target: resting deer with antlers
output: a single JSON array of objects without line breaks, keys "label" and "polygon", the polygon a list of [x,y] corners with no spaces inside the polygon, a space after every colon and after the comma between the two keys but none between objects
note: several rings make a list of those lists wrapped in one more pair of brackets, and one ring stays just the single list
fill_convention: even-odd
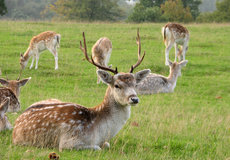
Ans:
[{"label": "resting deer with antlers", "polygon": [[0,132],[7,129],[12,129],[12,126],[8,120],[7,116],[4,114],[7,112],[9,104],[10,98],[5,98],[2,102],[1,104],[0,102]]},{"label": "resting deer with antlers", "polygon": [[[185,54],[188,49],[189,36],[189,32],[188,32],[187,28],[179,24],[175,23],[167,23],[162,29],[162,34],[166,48],[165,51],[165,65],[169,65],[168,60],[169,62],[169,53],[174,44],[175,50],[175,63],[177,60],[177,56],[179,60],[180,61],[185,60]],[[178,45],[181,45],[181,48],[179,49]]]},{"label": "resting deer with antlers", "polygon": [[[112,43],[108,38],[104,37],[102,38],[101,38],[96,42],[92,48],[92,57],[95,63],[102,65],[100,66],[104,66],[108,67],[108,63],[111,55],[112,49]],[[100,82],[100,78],[98,75],[97,81],[98,85]],[[97,70],[99,69],[97,66]]]},{"label": "resting deer with antlers", "polygon": [[181,76],[181,68],[185,66],[186,65],[188,61],[186,60],[179,62],[174,62],[174,63],[170,61],[167,63],[169,63],[170,73],[168,77],[163,76],[158,74],[151,73],[141,82],[137,84],[136,89],[137,93],[140,94],[152,94],[163,93],[167,93],[174,92],[174,90],[176,86],[178,76]]},{"label": "resting deer with antlers", "polygon": [[[26,79],[20,80],[20,75],[17,80],[9,80],[7,76],[7,79],[0,78],[0,82],[3,86],[4,87],[0,87],[0,103],[7,97],[11,98],[10,99],[9,107],[8,108],[8,112],[16,112],[20,110],[20,104],[19,100],[20,88],[26,84],[31,78],[32,77],[30,77]],[[21,76],[21,73],[20,74]]]},{"label": "resting deer with antlers", "polygon": [[61,35],[56,33],[52,31],[45,31],[47,32],[43,32],[36,36],[35,36],[31,39],[30,44],[23,56],[21,53],[20,64],[22,69],[24,69],[27,65],[27,64],[31,56],[32,58],[32,60],[30,68],[30,70],[33,66],[35,58],[36,58],[36,62],[35,69],[39,68],[38,67],[39,56],[43,51],[48,50],[52,53],[55,59],[55,70],[59,69],[58,68],[58,54],[57,49],[60,45],[60,41]]},{"label": "resting deer with antlers", "polygon": [[[92,57],[90,59],[87,54],[87,50],[85,36],[83,31],[84,49],[80,42],[80,47],[85,56],[87,61],[101,69],[96,72],[100,77],[108,86],[102,103],[92,108],[87,108],[77,104],[71,103],[57,103],[47,104],[47,103],[31,106],[21,115],[17,118],[13,132],[13,143],[20,145],[29,145],[43,147],[58,147],[61,152],[64,149],[88,149],[99,150],[103,147],[110,147],[108,141],[117,134],[129,118],[131,111],[131,106],[139,103],[139,100],[135,91],[135,85],[147,76],[150,71],[148,69],[140,71],[134,74],[132,72],[137,66],[141,64],[145,54],[140,58],[136,64],[132,66],[129,73],[118,73],[118,68],[114,69],[95,63]],[[110,75],[107,71],[114,73],[114,76]]]}]

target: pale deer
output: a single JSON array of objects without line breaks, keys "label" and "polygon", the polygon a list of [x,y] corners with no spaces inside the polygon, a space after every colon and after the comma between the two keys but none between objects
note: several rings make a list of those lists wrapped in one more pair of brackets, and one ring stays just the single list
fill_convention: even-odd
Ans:
[{"label": "pale deer", "polygon": [[16,112],[20,110],[20,104],[19,100],[20,88],[26,84],[31,78],[30,76],[29,78],[21,80],[19,80],[19,78],[16,80],[11,80],[0,78],[0,82],[3,86],[4,87],[0,87],[0,102],[1,102],[7,97],[11,98],[10,99],[9,107],[8,108],[8,112]]},{"label": "pale deer", "polygon": [[7,129],[12,129],[12,126],[8,120],[7,116],[4,114],[7,112],[9,104],[10,98],[6,98],[5,100],[4,98],[4,102],[3,100],[1,104],[0,102],[0,132]]},{"label": "pale deer", "polygon": [[[144,55],[139,59],[135,65],[130,68],[130,73],[118,73],[117,68],[115,69],[99,65],[100,64],[95,63],[93,59],[88,57],[85,36],[83,31],[84,49],[80,42],[80,47],[88,62],[103,70],[98,70],[97,73],[100,77],[108,86],[102,103],[92,108],[87,108],[77,104],[71,103],[57,103],[47,104],[47,103],[30,106],[24,113],[17,118],[13,132],[13,143],[19,145],[28,145],[42,147],[58,147],[60,152],[63,149],[88,149],[99,150],[104,147],[109,147],[109,140],[116,135],[130,117],[131,110],[131,106],[139,103],[139,100],[135,91],[135,84],[138,83],[149,74],[150,70],[146,69],[133,74],[133,70],[142,62]],[[110,71],[116,75],[112,75],[105,71]]]},{"label": "pale deer", "polygon": [[20,62],[21,68],[23,69],[27,66],[28,60],[29,62],[30,57],[32,57],[32,61],[30,66],[30,70],[33,67],[34,61],[36,57],[36,60],[35,69],[39,68],[38,67],[39,56],[43,51],[48,50],[52,53],[55,59],[55,70],[59,69],[58,68],[58,55],[57,48],[59,48],[61,35],[56,33],[52,31],[45,31],[47,32],[43,32],[38,35],[33,37],[30,42],[30,44],[23,56],[21,53]]},{"label": "pale deer", "polygon": [[[96,42],[92,48],[92,57],[95,63],[100,64],[100,65],[108,67],[108,65],[110,58],[112,50],[112,43],[108,38],[104,37],[102,38],[101,38]],[[98,85],[100,82],[100,78],[98,75],[97,80]],[[98,66],[97,68],[96,72],[98,70]]]},{"label": "pale deer", "polygon": [[[180,61],[185,60],[185,56],[186,52],[188,49],[189,37],[189,33],[186,27],[176,23],[167,23],[162,29],[162,34],[166,48],[165,51],[165,65],[169,65],[168,60],[169,62],[169,53],[171,49],[173,46],[174,44],[175,50],[175,63],[177,60],[177,56],[179,60]],[[178,45],[182,46],[181,47],[180,50]]]},{"label": "pale deer", "polygon": [[181,68],[185,66],[186,65],[188,61],[187,60],[183,60],[185,61],[171,63],[173,62],[169,61],[168,64],[169,62],[170,73],[168,77],[163,76],[158,74],[151,73],[141,82],[136,85],[136,90],[138,94],[152,94],[163,93],[167,93],[174,92],[174,89],[176,86],[178,76],[181,76]]}]

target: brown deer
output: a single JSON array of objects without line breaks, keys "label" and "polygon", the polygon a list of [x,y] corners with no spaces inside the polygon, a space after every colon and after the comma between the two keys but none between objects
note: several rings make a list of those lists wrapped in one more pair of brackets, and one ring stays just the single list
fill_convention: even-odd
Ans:
[{"label": "brown deer", "polygon": [[[85,56],[87,61],[101,69],[96,72],[100,77],[108,86],[102,103],[92,108],[87,108],[77,104],[71,103],[54,103],[50,104],[46,103],[30,106],[24,113],[17,118],[13,132],[13,143],[19,145],[28,145],[42,147],[57,147],[61,151],[64,149],[88,149],[99,150],[104,147],[109,147],[109,140],[116,135],[130,117],[131,110],[131,106],[139,103],[139,100],[135,91],[135,85],[143,79],[149,74],[150,70],[146,69],[138,72],[134,74],[132,73],[135,68],[141,64],[145,54],[139,58],[136,64],[132,66],[129,73],[118,72],[117,69],[114,69],[95,63],[93,59],[88,57],[85,36],[83,31],[84,49],[80,42],[80,47]],[[115,75],[110,75],[107,71],[114,73]],[[140,46],[140,39],[137,37],[138,43]],[[140,49],[138,54],[140,55]]]},{"label": "brown deer", "polygon": [[0,105],[0,132],[7,129],[12,129],[12,126],[8,120],[7,116],[4,114],[7,112],[9,104],[10,98],[5,98],[7,99],[4,99]]},{"label": "brown deer", "polygon": [[163,93],[167,93],[174,92],[174,90],[176,86],[178,76],[181,76],[181,69],[186,65],[188,61],[186,60],[185,60],[178,63],[179,62],[174,62],[174,63],[170,61],[169,62],[170,73],[168,77],[163,76],[158,74],[151,73],[141,82],[136,86],[136,90],[138,94],[152,94]]},{"label": "brown deer", "polygon": [[[173,45],[174,45],[175,49],[175,63],[177,60],[177,56],[179,60],[180,61],[185,60],[185,54],[188,49],[189,36],[189,32],[188,32],[187,28],[179,24],[175,23],[167,23],[162,29],[162,34],[166,48],[165,51],[165,65],[169,65],[168,60],[169,62],[169,53]],[[182,46],[181,47],[179,50],[178,45]]]},{"label": "brown deer", "polygon": [[[102,38],[101,38],[96,42],[92,48],[92,57],[95,63],[102,65],[100,66],[104,66],[108,67],[109,60],[111,55],[112,49],[112,43],[108,38],[104,37]],[[100,78],[98,75],[97,81],[98,85],[100,82]],[[98,66],[97,69],[98,71]]]},{"label": "brown deer", "polygon": [[16,112],[20,110],[20,104],[19,100],[20,88],[26,84],[31,78],[32,77],[30,77],[26,79],[20,80],[19,81],[20,77],[16,80],[11,80],[0,78],[0,82],[3,86],[4,87],[0,87],[0,103],[7,97],[11,98],[10,99],[9,107],[8,108],[8,112]]},{"label": "brown deer", "polygon": [[47,32],[43,32],[38,35],[33,37],[30,42],[30,44],[23,56],[21,53],[20,64],[22,69],[24,69],[26,67],[29,60],[32,55],[32,60],[30,68],[30,70],[33,66],[35,58],[36,58],[36,62],[35,69],[39,68],[38,67],[39,56],[43,51],[48,50],[52,53],[55,59],[55,70],[59,69],[58,68],[58,54],[57,49],[60,45],[60,41],[61,35],[56,33],[52,31],[45,31]]}]

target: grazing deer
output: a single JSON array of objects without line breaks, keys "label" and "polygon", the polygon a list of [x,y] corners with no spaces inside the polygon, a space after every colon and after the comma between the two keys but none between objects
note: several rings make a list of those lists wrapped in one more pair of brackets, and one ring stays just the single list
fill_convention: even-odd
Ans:
[{"label": "grazing deer", "polygon": [[55,59],[55,70],[59,69],[58,68],[58,54],[57,49],[60,45],[60,41],[61,35],[56,33],[52,31],[45,31],[47,32],[43,32],[38,35],[33,37],[30,42],[30,44],[23,56],[21,53],[20,64],[22,69],[24,69],[26,66],[31,56],[32,56],[32,60],[30,68],[30,70],[33,66],[35,58],[36,58],[36,62],[35,69],[39,68],[38,67],[38,63],[40,54],[47,49],[48,50],[52,53]]},{"label": "grazing deer", "polygon": [[[175,49],[175,63],[177,60],[177,56],[180,62],[182,59],[185,60],[185,54],[188,49],[189,35],[189,33],[187,29],[183,26],[179,24],[175,23],[167,23],[162,29],[162,34],[166,48],[165,51],[165,65],[169,65],[168,60],[169,62],[169,53],[173,45],[174,45]],[[179,50],[178,45],[181,45],[181,47]]]},{"label": "grazing deer", "polygon": [[[108,63],[111,55],[112,49],[112,43],[108,38],[104,37],[102,38],[101,38],[96,42],[92,48],[92,57],[95,63],[102,65],[100,66],[104,66],[108,67]],[[100,82],[100,78],[98,75],[97,81],[98,85]],[[98,71],[98,66],[97,69]]]},{"label": "grazing deer", "polygon": [[[108,86],[102,103],[92,108],[87,108],[77,104],[71,103],[55,103],[49,104],[45,103],[31,106],[21,115],[17,118],[13,132],[13,143],[20,145],[29,145],[43,147],[58,147],[61,152],[64,149],[88,149],[99,150],[103,147],[109,147],[109,140],[116,135],[130,117],[131,109],[131,105],[135,105],[139,103],[139,100],[135,91],[135,84],[138,83],[147,76],[150,71],[149,69],[140,71],[135,74],[132,73],[135,68],[142,62],[145,54],[139,59],[135,65],[130,68],[130,73],[118,73],[117,69],[112,69],[108,67],[95,63],[93,59],[88,57],[85,36],[83,31],[84,49],[80,42],[80,47],[88,62],[103,70],[98,70],[97,73],[100,77]],[[109,71],[115,74],[114,77],[105,71]]]},{"label": "grazing deer", "polygon": [[176,86],[178,76],[181,76],[181,68],[186,65],[188,61],[186,60],[180,62],[179,63],[177,62],[171,63],[173,62],[169,61],[170,73],[168,77],[165,77],[161,75],[157,74],[150,73],[144,80],[136,85],[136,90],[138,94],[150,94],[165,93],[169,93],[174,91],[174,89]]},{"label": "grazing deer", "polygon": [[7,97],[11,98],[10,99],[9,107],[8,108],[8,112],[16,112],[20,110],[19,93],[20,95],[20,87],[24,86],[31,78],[30,76],[29,78],[21,80],[19,80],[19,78],[16,80],[8,80],[8,77],[7,80],[0,78],[0,82],[3,86],[4,87],[0,87],[0,102],[1,102]]},{"label": "grazing deer", "polygon": [[0,132],[7,129],[11,129],[12,127],[9,121],[8,120],[7,116],[4,114],[7,112],[10,99],[8,98],[6,98],[0,105]]}]

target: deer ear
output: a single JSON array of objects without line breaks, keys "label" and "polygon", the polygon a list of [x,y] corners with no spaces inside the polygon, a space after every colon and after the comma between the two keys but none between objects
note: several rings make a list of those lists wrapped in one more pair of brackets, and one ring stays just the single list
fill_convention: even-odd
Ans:
[{"label": "deer ear", "polygon": [[0,116],[2,117],[5,115],[3,114],[7,112],[10,100],[10,98],[8,97],[6,98],[5,99],[0,106]]},{"label": "deer ear", "polygon": [[25,79],[19,81],[18,83],[20,87],[25,85],[31,78],[30,76],[29,78]]},{"label": "deer ear", "polygon": [[184,65],[185,67],[188,62],[188,60],[184,60],[180,62],[179,65],[184,67]]},{"label": "deer ear", "polygon": [[8,81],[2,78],[0,78],[0,83],[4,86],[6,86],[10,83]]},{"label": "deer ear", "polygon": [[98,70],[97,73],[98,75],[104,83],[108,84],[112,84],[113,80],[113,76],[111,75],[107,72],[102,70]]},{"label": "deer ear", "polygon": [[147,75],[148,77],[148,74],[152,71],[149,69],[145,69],[143,70],[136,73],[135,73],[134,77],[135,75],[136,83],[137,83],[141,82]]}]

